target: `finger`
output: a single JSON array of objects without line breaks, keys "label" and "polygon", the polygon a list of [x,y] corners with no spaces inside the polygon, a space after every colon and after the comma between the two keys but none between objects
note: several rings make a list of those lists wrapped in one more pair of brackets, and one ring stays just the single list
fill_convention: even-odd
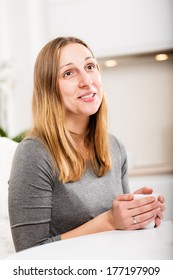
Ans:
[{"label": "finger", "polygon": [[164,217],[164,215],[162,211],[160,211],[157,213],[157,217],[160,219],[163,219]]},{"label": "finger", "polygon": [[155,220],[155,225],[156,227],[160,226],[161,222],[161,219],[158,217],[156,217]]},{"label": "finger", "polygon": [[132,214],[132,217],[136,217],[135,218],[136,223],[143,223],[145,221],[150,219],[151,218],[155,218],[158,214],[160,211],[160,209],[158,208],[154,209],[151,210],[146,212],[144,212],[140,213],[142,214],[137,215],[133,214],[135,215]]},{"label": "finger", "polygon": [[[129,210],[134,208],[135,209],[136,209],[145,205],[148,205],[149,207],[148,211],[149,209],[150,211],[150,209],[158,207],[160,205],[160,201],[159,203],[155,198],[156,197],[150,196],[148,196],[143,198],[137,199],[133,199],[133,200],[129,202],[128,207]],[[143,210],[142,208],[137,210],[142,211],[144,210],[145,212],[145,207]],[[134,214],[135,216],[135,213]]]},{"label": "finger", "polygon": [[159,202],[159,206],[162,212],[164,212],[166,209],[165,204],[159,201],[157,202]]},{"label": "finger", "polygon": [[165,201],[165,198],[161,195],[159,195],[158,200],[159,201],[162,203],[166,202]]},{"label": "finger", "polygon": [[142,221],[144,222],[138,222],[137,220],[137,223],[134,223],[132,217],[131,218],[131,223],[128,228],[125,229],[131,230],[135,230],[139,229],[144,228],[152,221],[154,220],[155,216],[150,217],[149,219]]},{"label": "finger", "polygon": [[[146,213],[139,216],[139,222],[141,219],[141,222],[143,218],[145,220],[147,216],[147,220],[150,218],[154,217],[156,220],[156,216],[157,218],[159,213],[160,213],[160,209],[159,208],[155,209]],[[141,217],[142,216],[144,217]]]},{"label": "finger", "polygon": [[131,194],[122,194],[124,195],[120,195],[116,196],[116,200],[119,201],[126,201],[133,200],[133,195]]},{"label": "finger", "polygon": [[146,187],[143,187],[135,191],[134,194],[151,194],[153,191],[153,189],[149,187],[145,186]]}]

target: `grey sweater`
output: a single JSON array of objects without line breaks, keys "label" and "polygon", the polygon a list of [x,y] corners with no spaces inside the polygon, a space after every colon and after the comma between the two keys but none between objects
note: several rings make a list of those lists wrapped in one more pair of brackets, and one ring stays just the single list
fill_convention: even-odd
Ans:
[{"label": "grey sweater", "polygon": [[124,147],[114,136],[110,135],[109,139],[110,145],[110,150],[112,161],[112,168],[105,176],[99,177],[88,166],[82,178],[76,182],[70,183],[62,183],[58,181],[57,177],[53,175],[53,166],[50,157],[45,148],[37,139],[29,139],[22,141],[18,146],[13,161],[9,184],[9,211],[10,221],[13,239],[16,251],[19,251],[37,245],[60,240],[60,235],[83,224],[111,208],[112,202],[116,195],[129,192],[127,173],[127,164],[126,153]]}]

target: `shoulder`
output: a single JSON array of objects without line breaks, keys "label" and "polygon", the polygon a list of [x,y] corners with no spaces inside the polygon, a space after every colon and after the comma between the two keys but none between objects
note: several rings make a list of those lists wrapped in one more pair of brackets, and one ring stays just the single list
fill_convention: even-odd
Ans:
[{"label": "shoulder", "polygon": [[114,152],[118,153],[117,152],[123,155],[126,155],[126,150],[124,145],[118,138],[111,134],[109,134],[109,143],[111,152],[115,153]]},{"label": "shoulder", "polygon": [[44,146],[38,139],[34,138],[26,138],[20,143],[18,145],[14,155],[14,161],[19,164],[24,164],[26,163],[27,165],[32,164],[39,164],[39,165],[44,162],[45,163],[50,164],[50,158],[45,147]]},{"label": "shoulder", "polygon": [[19,150],[21,152],[27,152],[29,149],[31,153],[36,150],[38,151],[41,150],[39,151],[44,151],[45,149],[42,143],[36,138],[27,138],[23,140],[22,140],[19,144],[17,148],[17,150]]}]

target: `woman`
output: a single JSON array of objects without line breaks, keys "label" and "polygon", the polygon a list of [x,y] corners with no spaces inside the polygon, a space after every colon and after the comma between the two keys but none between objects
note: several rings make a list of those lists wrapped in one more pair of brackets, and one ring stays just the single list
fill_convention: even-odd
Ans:
[{"label": "woman", "polygon": [[[48,43],[40,52],[35,63],[33,102],[33,127],[28,136],[19,145],[15,154],[9,182],[9,214],[14,243],[17,251],[41,244],[68,238],[99,232],[117,229],[126,230],[132,230],[142,228],[154,219],[157,227],[163,217],[164,205],[164,199],[161,195],[157,201],[152,197],[135,200],[129,190],[127,174],[127,161],[124,147],[115,137],[107,134],[107,110],[105,97],[103,91],[99,67],[97,61],[89,47],[81,40],[71,37],[60,37]],[[147,188],[142,188],[134,193],[151,193],[153,189]]]}]

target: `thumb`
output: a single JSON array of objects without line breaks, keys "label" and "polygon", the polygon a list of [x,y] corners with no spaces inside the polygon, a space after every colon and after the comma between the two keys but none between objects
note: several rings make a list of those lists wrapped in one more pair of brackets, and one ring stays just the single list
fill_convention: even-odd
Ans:
[{"label": "thumb", "polygon": [[128,201],[133,200],[133,195],[131,194],[124,194],[116,196],[116,200],[119,201]]},{"label": "thumb", "polygon": [[138,189],[133,193],[135,194],[152,194],[153,190],[152,188],[148,187],[143,187],[139,189]]}]

